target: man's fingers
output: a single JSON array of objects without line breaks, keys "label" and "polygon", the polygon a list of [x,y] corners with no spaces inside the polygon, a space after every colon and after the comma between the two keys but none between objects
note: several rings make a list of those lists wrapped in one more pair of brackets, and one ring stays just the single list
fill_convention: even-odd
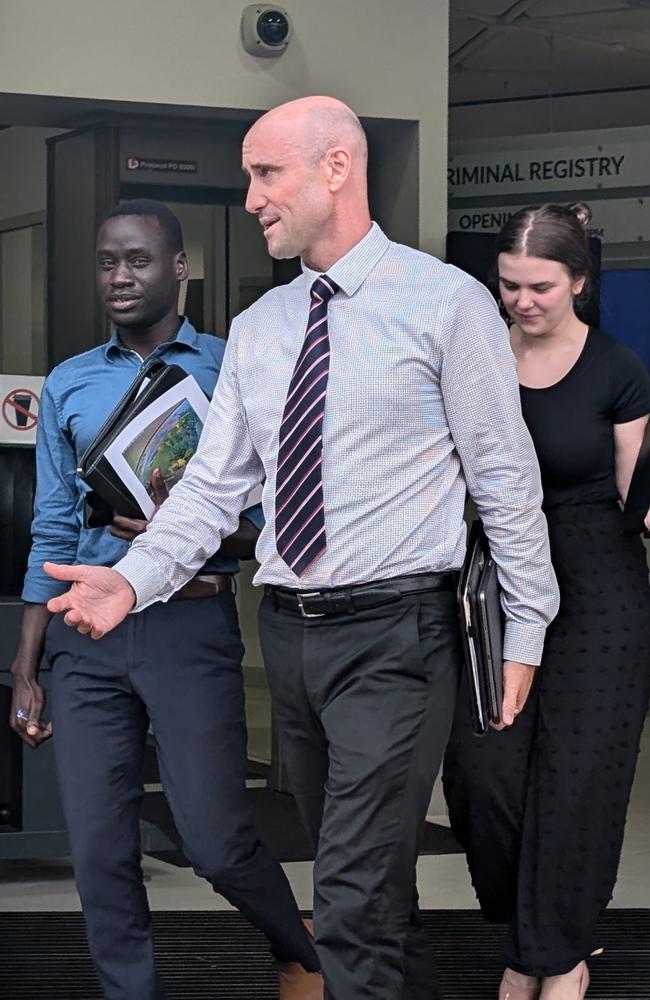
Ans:
[{"label": "man's fingers", "polygon": [[52,722],[45,725],[41,723],[28,725],[26,732],[27,732],[26,742],[28,740],[31,747],[36,748],[52,736]]},{"label": "man's fingers", "polygon": [[132,532],[128,533],[112,524],[110,531],[112,536],[121,540],[128,541],[132,541],[135,536]]},{"label": "man's fingers", "polygon": [[68,610],[63,619],[65,624],[70,627],[75,627],[82,634],[86,634],[91,631],[92,624],[84,615],[83,613],[73,608]]},{"label": "man's fingers", "polygon": [[76,628],[82,634],[89,634],[95,639],[100,638],[122,621],[135,604],[136,598],[135,592],[126,579],[114,570],[107,567],[83,565],[75,568],[79,573],[80,578],[68,592],[48,602],[47,607],[53,613],[63,612],[63,620],[67,626]]},{"label": "man's fingers", "polygon": [[157,507],[161,506],[163,502],[168,498],[169,492],[159,469],[154,469],[151,478],[151,484],[154,496],[154,500]]},{"label": "man's fingers", "polygon": [[118,530],[132,537],[145,531],[147,526],[148,521],[141,519],[130,518],[116,514],[113,519],[111,530],[114,535]]},{"label": "man's fingers", "polygon": [[103,637],[105,633],[105,629],[101,629],[93,624],[92,620],[86,617],[81,612],[72,610],[64,615],[64,623],[70,627],[76,628],[79,633],[83,635],[90,635],[92,639],[99,639]]},{"label": "man's fingers", "polygon": [[85,579],[85,567],[78,565],[69,565],[57,564],[50,562],[45,562],[42,567],[48,575],[59,580],[73,582]]},{"label": "man's fingers", "polygon": [[521,662],[506,660],[503,665],[504,677],[504,691],[502,705],[502,714],[501,721],[505,727],[512,725],[516,717],[524,707],[527,701],[535,675],[535,667]]},{"label": "man's fingers", "polygon": [[129,518],[121,515],[115,515],[111,527],[111,534],[115,537],[125,541],[132,542],[137,536],[145,531],[148,523],[146,520]]},{"label": "man's fingers", "polygon": [[73,605],[69,597],[69,592],[67,593],[51,599],[47,602],[47,609],[53,613],[58,613],[66,611]]},{"label": "man's fingers", "polygon": [[[18,709],[13,714],[11,721],[11,727],[21,738],[24,742],[32,748],[36,748],[45,740],[50,738],[52,734],[52,723],[45,724],[41,721],[36,713],[31,714],[28,719],[23,717],[27,715],[26,710]],[[23,715],[18,715],[20,711]]]},{"label": "man's fingers", "polygon": [[26,731],[31,737],[50,735],[52,728],[51,723],[45,724],[38,719],[30,719],[26,725]]},{"label": "man's fingers", "polygon": [[527,699],[527,691],[523,691],[519,685],[504,692],[501,721],[506,726],[512,725],[524,706]]},{"label": "man's fingers", "polygon": [[509,695],[504,696],[502,711],[502,723],[506,726],[510,726],[514,722],[516,705],[516,698],[511,695]]},{"label": "man's fingers", "polygon": [[517,707],[518,685],[515,680],[510,671],[506,669],[504,675],[504,691],[502,704],[501,723],[505,726],[510,726],[514,722],[515,714],[515,710]]}]

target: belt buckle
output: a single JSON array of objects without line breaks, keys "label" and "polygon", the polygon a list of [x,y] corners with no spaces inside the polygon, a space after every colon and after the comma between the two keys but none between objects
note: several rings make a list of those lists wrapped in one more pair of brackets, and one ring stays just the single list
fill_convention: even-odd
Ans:
[{"label": "belt buckle", "polygon": [[320,596],[320,592],[315,592],[297,593],[296,598],[301,614],[303,618],[313,618],[324,617],[326,613],[311,613],[305,609],[303,602],[303,598],[307,598]]}]

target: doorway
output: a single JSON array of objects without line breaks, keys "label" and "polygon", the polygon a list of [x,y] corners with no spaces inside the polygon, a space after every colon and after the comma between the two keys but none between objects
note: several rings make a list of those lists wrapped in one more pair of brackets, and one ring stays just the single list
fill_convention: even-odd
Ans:
[{"label": "doorway", "polygon": [[[300,268],[297,261],[271,261],[258,221],[244,210],[246,180],[241,168],[241,142],[259,112],[219,110],[209,122],[172,119],[115,118],[48,138],[47,254],[48,274],[48,366],[106,341],[111,332],[94,291],[94,243],[98,223],[120,198],[152,197],[169,205],[181,218],[190,264],[190,276],[183,292],[183,308],[195,326],[225,339],[231,319],[273,286],[292,280]],[[369,144],[369,193],[372,215],[393,239],[412,245],[418,245],[419,191],[417,122],[376,119],[365,123]],[[259,592],[250,585],[256,566],[244,562],[239,581],[238,603],[246,653],[245,664],[250,756],[267,763],[272,756],[274,783],[282,784],[280,756],[271,750],[279,742],[271,737],[270,709],[255,626]]]},{"label": "doorway", "polygon": [[[165,203],[180,219],[189,263],[189,277],[181,291],[179,310],[187,316],[197,330],[211,332],[225,339],[232,318],[249,306],[275,284],[273,262],[268,254],[264,237],[258,221],[240,205],[206,204],[173,201]],[[237,585],[237,600],[241,630],[245,649],[244,671],[249,760],[270,766],[272,741],[270,700],[257,632],[257,611],[262,592],[251,584],[259,564],[254,560],[242,562]],[[150,195],[155,198],[155,188]]]},{"label": "doorway", "polygon": [[[165,201],[181,222],[189,265],[190,274],[181,291],[179,307],[198,330],[211,332],[225,339],[232,319],[272,287],[275,282],[273,263],[267,252],[265,239],[258,221],[240,205],[200,204],[177,201]],[[153,188],[149,197],[157,197]],[[122,196],[130,197],[127,188]]]}]

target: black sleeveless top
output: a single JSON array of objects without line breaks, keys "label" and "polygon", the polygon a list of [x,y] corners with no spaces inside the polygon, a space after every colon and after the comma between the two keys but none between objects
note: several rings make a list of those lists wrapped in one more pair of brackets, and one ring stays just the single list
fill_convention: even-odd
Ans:
[{"label": "black sleeveless top", "polygon": [[544,495],[544,506],[548,508],[561,503],[587,503],[616,500],[618,495],[615,479],[614,424],[629,422],[650,413],[650,373],[636,354],[614,338],[598,330],[590,329],[583,349],[574,365],[564,377],[548,388],[536,389],[520,386],[522,412],[532,438],[540,465]]}]

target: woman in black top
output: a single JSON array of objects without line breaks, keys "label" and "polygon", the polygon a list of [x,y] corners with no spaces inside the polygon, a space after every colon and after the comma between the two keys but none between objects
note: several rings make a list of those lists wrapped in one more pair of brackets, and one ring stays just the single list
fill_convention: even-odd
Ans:
[{"label": "woman in black top", "polygon": [[588,243],[575,211],[550,205],[520,210],[497,238],[500,296],[512,322],[511,342],[517,363],[523,413],[539,457],[552,554],[561,592],[560,613],[548,631],[543,659],[526,706],[513,725],[482,738],[472,736],[468,693],[461,697],[446,757],[443,777],[452,827],[465,849],[473,882],[486,919],[510,923],[500,1000],[581,1000],[590,982],[585,959],[599,949],[594,925],[611,898],[620,856],[626,814],[650,688],[650,592],[644,547],[638,536],[622,535],[620,501],[625,497],[650,410],[650,377],[639,357],[608,335],[587,327],[576,315],[574,307],[587,290],[589,264]]}]

